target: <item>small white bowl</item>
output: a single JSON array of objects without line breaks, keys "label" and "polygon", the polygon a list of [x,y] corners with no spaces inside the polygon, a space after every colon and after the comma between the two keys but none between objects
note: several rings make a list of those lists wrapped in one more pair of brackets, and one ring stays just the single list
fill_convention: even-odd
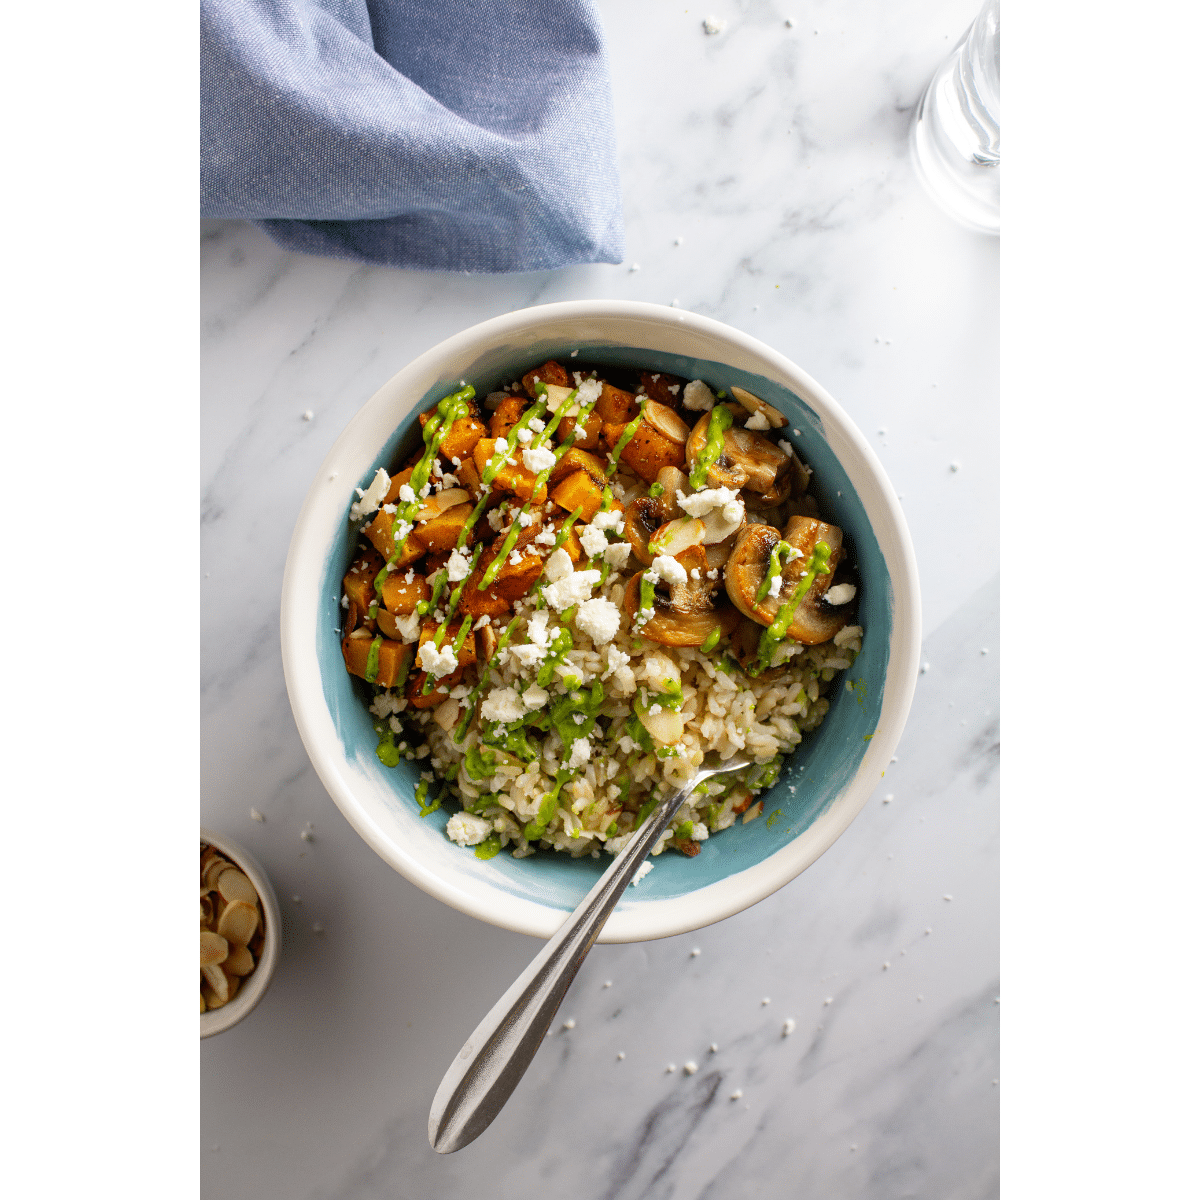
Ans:
[{"label": "small white bowl", "polygon": [[276,895],[263,868],[244,847],[226,837],[201,827],[199,840],[212,846],[233,863],[250,879],[260,898],[264,922],[264,941],[260,958],[254,970],[244,978],[235,998],[221,1007],[200,1013],[200,1035],[202,1039],[225,1031],[244,1019],[262,999],[273,977],[280,957],[281,941],[281,917]]},{"label": "small white bowl", "polygon": [[483,862],[445,837],[446,811],[421,819],[413,797],[421,763],[382,767],[375,754],[377,740],[363,695],[345,670],[340,648],[341,582],[357,540],[347,515],[355,487],[365,488],[379,466],[393,469],[403,450],[419,439],[416,416],[467,380],[481,395],[548,359],[643,367],[707,381],[717,389],[740,385],[778,408],[790,419],[789,437],[815,472],[812,488],[825,519],[839,525],[855,550],[861,583],[859,619],[866,629],[863,651],[846,675],[855,690],[835,689],[827,718],[789,758],[757,821],[733,827],[708,840],[697,858],[663,853],[641,885],[628,891],[600,934],[600,942],[638,941],[690,931],[741,911],[790,881],[835,842],[877,786],[899,740],[915,688],[920,652],[920,602],[914,552],[898,499],[868,441],[829,394],[790,360],[750,336],[711,319],[655,304],[600,300],[550,304],[506,314],[461,332],[425,353],[387,382],[354,417],[328,453],[306,497],[291,542],[283,583],[281,629],[284,672],[296,724],[319,777],[350,823],[381,857],[419,887],[457,909],[504,928],[544,938],[553,934],[611,861],[543,853],[519,860],[504,852]]}]

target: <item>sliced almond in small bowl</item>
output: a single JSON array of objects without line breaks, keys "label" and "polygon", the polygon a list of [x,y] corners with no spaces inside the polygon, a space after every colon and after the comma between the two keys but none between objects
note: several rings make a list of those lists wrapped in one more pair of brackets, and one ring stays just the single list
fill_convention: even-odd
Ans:
[{"label": "sliced almond in small bowl", "polygon": [[233,947],[222,965],[227,974],[233,976],[246,976],[255,968],[255,959],[248,947],[243,945]]},{"label": "sliced almond in small bowl", "polygon": [[218,924],[218,934],[234,946],[246,946],[256,931],[258,923],[258,913],[256,905],[237,900],[229,903]]},{"label": "sliced almond in small bowl", "polygon": [[[202,974],[218,1000],[223,1004],[229,1000],[229,991],[228,978],[219,965],[211,964],[200,967]],[[214,1006],[209,998],[209,1007]]]},{"label": "sliced almond in small bowl", "polygon": [[200,932],[200,963],[201,967],[220,964],[225,961],[228,956],[230,947],[227,938],[221,934],[205,930]]},{"label": "sliced almond in small bowl", "polygon": [[257,903],[257,893],[250,879],[236,868],[230,871],[223,872],[217,882],[217,889],[220,895],[229,903],[239,901],[252,905]]}]

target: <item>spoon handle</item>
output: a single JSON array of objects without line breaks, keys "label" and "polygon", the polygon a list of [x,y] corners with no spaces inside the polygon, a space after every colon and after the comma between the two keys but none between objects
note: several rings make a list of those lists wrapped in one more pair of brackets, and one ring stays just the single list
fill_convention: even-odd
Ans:
[{"label": "spoon handle", "polygon": [[455,1058],[438,1087],[429,1115],[428,1134],[431,1146],[439,1153],[452,1153],[469,1144],[489,1126],[523,1076],[547,1032],[572,981],[617,902],[678,809],[700,780],[696,778],[664,799],[631,838],[587,896],[478,1025]]}]

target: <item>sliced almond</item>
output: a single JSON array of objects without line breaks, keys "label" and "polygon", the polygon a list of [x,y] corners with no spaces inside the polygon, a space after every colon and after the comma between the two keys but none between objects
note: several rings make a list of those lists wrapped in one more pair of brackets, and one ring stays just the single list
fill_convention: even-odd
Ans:
[{"label": "sliced almond", "polygon": [[[228,1000],[229,996],[228,978],[219,965],[209,964],[201,967],[202,974],[218,1000],[223,1004]],[[213,1006],[210,998],[209,1005]]]},{"label": "sliced almond", "polygon": [[663,526],[654,534],[648,543],[648,550],[651,555],[676,557],[686,549],[702,544],[706,537],[706,525],[704,520],[688,516],[674,519]]},{"label": "sliced almond", "polygon": [[221,873],[232,868],[232,864],[218,855],[210,859],[201,876],[202,885],[210,890],[216,887],[218,878]]},{"label": "sliced almond", "polygon": [[448,488],[434,494],[432,498],[438,506],[439,511],[443,512],[454,506],[469,502],[471,498],[469,492],[462,488]]},{"label": "sliced almond", "polygon": [[218,923],[218,933],[233,946],[245,946],[253,936],[257,928],[258,922],[257,906],[238,900],[230,902]]},{"label": "sliced almond", "polygon": [[752,413],[758,412],[764,416],[771,428],[781,428],[787,423],[784,415],[772,406],[746,390],[733,385],[729,390],[742,406]]},{"label": "sliced almond", "polygon": [[226,973],[233,976],[246,976],[255,968],[255,959],[247,946],[241,945],[233,948],[222,965]]},{"label": "sliced almond", "polygon": [[[547,407],[551,413],[556,413],[563,403],[575,389],[559,385],[547,384],[546,389],[546,397]],[[579,405],[575,401],[565,413],[563,417],[575,417],[579,411]]]},{"label": "sliced almond", "polygon": [[205,1006],[205,1010],[214,1010],[223,1006],[227,1002],[220,998],[210,984],[206,981],[202,986],[201,991],[201,1001]]},{"label": "sliced almond", "polygon": [[213,910],[212,901],[206,893],[202,893],[200,899],[200,922],[202,926],[207,926],[211,925],[213,918]]},{"label": "sliced almond", "polygon": [[217,883],[217,889],[221,896],[228,902],[241,901],[250,905],[257,904],[257,893],[249,878],[239,870],[235,870],[223,872],[219,877]]},{"label": "sliced almond", "polygon": [[643,420],[658,432],[677,445],[685,445],[691,432],[691,428],[676,412],[659,402],[651,400],[645,404]]},{"label": "sliced almond", "polygon": [[743,825],[756,819],[761,815],[763,808],[763,802],[759,799],[744,811],[742,819]]},{"label": "sliced almond", "polygon": [[683,719],[679,713],[670,709],[665,709],[655,714],[646,713],[640,716],[641,723],[655,740],[667,745],[672,745],[682,738],[684,730]]},{"label": "sliced almond", "polygon": [[227,990],[227,1000],[231,1001],[236,996],[241,984],[241,978],[237,975],[226,971]]},{"label": "sliced almond", "polygon": [[458,700],[446,699],[434,712],[434,721],[447,733],[454,728],[458,721],[460,709]]},{"label": "sliced almond", "polygon": [[207,1004],[202,989],[200,996],[200,1013],[203,1014],[207,1009]]},{"label": "sliced almond", "polygon": [[220,964],[227,958],[229,951],[229,945],[226,937],[222,934],[205,930],[200,932],[200,964],[202,968],[206,966]]}]

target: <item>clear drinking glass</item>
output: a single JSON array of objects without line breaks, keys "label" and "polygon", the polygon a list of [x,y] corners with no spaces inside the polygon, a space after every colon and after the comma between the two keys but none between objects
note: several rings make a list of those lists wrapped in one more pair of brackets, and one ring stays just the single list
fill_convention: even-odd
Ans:
[{"label": "clear drinking glass", "polygon": [[918,177],[938,204],[961,224],[983,233],[1000,234],[1000,0],[987,0],[978,16],[934,76],[919,103],[911,130],[911,146]]}]

